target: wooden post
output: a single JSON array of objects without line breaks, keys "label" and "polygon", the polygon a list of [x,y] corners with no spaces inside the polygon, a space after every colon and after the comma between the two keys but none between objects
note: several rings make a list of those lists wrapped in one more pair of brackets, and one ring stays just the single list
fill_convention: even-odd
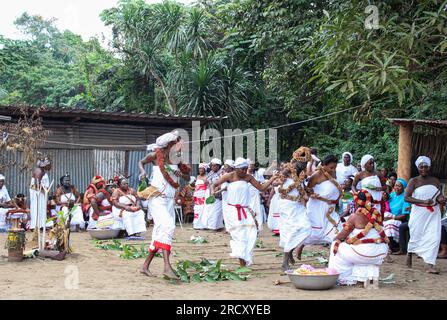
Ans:
[{"label": "wooden post", "polygon": [[401,123],[399,127],[399,134],[398,157],[398,177],[405,179],[407,182],[411,178],[411,174],[412,146],[412,140],[413,124],[403,124]]}]

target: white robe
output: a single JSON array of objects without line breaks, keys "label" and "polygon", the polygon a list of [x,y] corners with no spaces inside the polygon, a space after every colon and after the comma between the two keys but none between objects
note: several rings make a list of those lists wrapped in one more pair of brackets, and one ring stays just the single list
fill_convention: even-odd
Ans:
[{"label": "white robe", "polygon": [[[211,204],[206,204],[205,202],[204,208],[202,213],[201,222],[205,229],[216,230],[220,229],[224,227],[223,221],[222,202],[221,200],[216,198],[215,202]],[[215,172],[212,171],[207,175],[208,187],[205,194],[205,199],[211,196],[211,190],[210,186],[217,182],[221,175],[221,171]]]},{"label": "white robe", "polygon": [[197,179],[196,181],[194,195],[194,213],[193,228],[196,229],[204,229],[206,226],[205,222],[202,216],[205,206],[205,202],[206,188],[205,181],[201,179]]},{"label": "white robe", "polygon": [[[381,188],[382,186],[380,179],[377,175],[373,176],[366,177],[361,180],[361,182],[360,180],[357,186],[357,190],[364,189],[366,189],[371,195],[374,201],[380,202],[382,199],[383,191],[378,191],[367,188],[367,186],[372,186],[376,187]],[[376,203],[378,204],[374,204],[374,207],[379,211],[377,212],[381,212],[381,203]]]},{"label": "white robe", "polygon": [[[0,208],[0,229],[5,229],[6,227],[6,216],[7,212],[11,209],[7,208]],[[0,190],[0,203],[3,203],[11,201],[11,199],[10,197],[7,189],[6,186],[3,186]]]},{"label": "white robe", "polygon": [[[427,207],[418,206],[413,204],[411,208],[410,216],[408,226],[409,226],[410,238],[408,245],[408,252],[417,254],[419,256],[423,259],[425,263],[435,265],[440,244],[441,234],[441,215],[440,208],[438,204],[432,207],[434,211],[433,212],[429,211]],[[424,200],[432,199],[439,189],[432,185],[425,185],[415,189],[412,195],[413,198]]]},{"label": "white robe", "polygon": [[[335,256],[333,253],[334,242],[331,247],[328,267],[337,270],[340,274],[338,282],[342,284],[350,285],[354,284],[358,281],[364,282],[371,279],[379,280],[380,266],[382,263],[388,252],[388,245],[385,243],[372,243],[353,245],[343,242],[339,246],[337,254]],[[371,229],[363,239],[380,238],[379,234],[375,229]],[[362,231],[362,229],[354,229],[348,237],[353,237]]]},{"label": "white robe", "polygon": [[336,169],[336,179],[339,184],[340,184],[344,183],[345,179],[352,175],[353,176],[355,176],[358,172],[357,168],[351,164],[347,166],[344,165],[344,163],[338,163]]},{"label": "white robe", "polygon": [[[228,184],[227,207],[226,226],[231,235],[230,246],[232,251],[230,257],[242,259],[249,265],[253,263],[253,253],[257,238],[257,230],[255,221],[248,209],[249,205],[249,184],[245,181],[237,181]],[[237,205],[241,206],[241,209],[238,213]]]},{"label": "white robe", "polygon": [[279,204],[280,196],[278,191],[279,187],[275,187],[273,192],[275,192],[270,201],[269,213],[268,216],[267,225],[270,230],[275,234],[279,234],[280,232],[280,223],[281,219],[280,208]]},{"label": "white robe", "polygon": [[[70,226],[74,226],[79,225],[81,229],[84,229],[85,225],[85,223],[82,210],[80,204],[76,204],[73,208],[72,216],[70,224]],[[63,205],[58,205],[56,206],[56,210],[57,212],[62,211],[64,212],[64,216],[67,220],[69,211],[69,208],[65,205],[63,204],[67,204],[70,200],[74,202],[76,199],[75,195],[72,193],[65,193],[67,194],[62,194],[61,197],[60,201]]]},{"label": "white robe", "polygon": [[258,223],[258,230],[260,233],[263,229],[263,224],[265,220],[264,218],[265,214],[265,209],[263,205],[262,206],[260,191],[256,188],[253,185],[249,184],[249,205],[252,210],[256,213],[256,219]]},{"label": "white robe", "polygon": [[[311,197],[307,203],[307,214],[311,223],[312,233],[310,237],[306,240],[306,244],[332,243],[332,242],[336,235],[342,228],[342,224],[340,221],[340,217],[335,210],[335,204],[330,204],[324,201],[312,198]],[[327,180],[314,186],[314,192],[320,196],[330,200],[336,200],[339,196],[339,190],[331,181]],[[336,223],[336,227],[327,219],[326,214],[330,208],[334,208],[334,209],[330,216]]]},{"label": "white robe", "polygon": [[[175,229],[175,217],[174,202],[176,189],[169,184],[164,178],[159,167],[154,165],[153,170],[153,179],[151,185],[157,188],[162,195],[157,197],[152,197],[149,201],[149,207],[153,218],[154,224],[152,235],[152,241],[149,249],[153,252],[162,249],[170,251]],[[178,165],[170,165],[173,172],[168,172],[172,180],[177,183],[178,179],[173,173],[178,169]]]},{"label": "white robe", "polygon": [[[31,216],[30,225],[30,229],[34,229],[37,227],[41,228],[46,225],[47,215],[47,200],[44,193],[37,190],[30,189],[30,212]],[[48,188],[50,185],[49,177],[46,172],[41,179],[41,183],[42,187]],[[37,184],[37,181],[32,177],[31,186]],[[37,219],[39,215],[39,220]]]},{"label": "white robe", "polygon": [[[129,236],[138,233],[145,232],[146,228],[145,215],[143,210],[139,210],[135,212],[123,210],[116,207],[112,205],[112,212],[116,223],[122,222],[122,224],[126,231]],[[119,197],[118,201],[120,204],[133,206],[136,201],[136,197],[130,194],[128,195]]]},{"label": "white robe", "polygon": [[[303,244],[306,239],[311,235],[311,225],[306,213],[306,206],[301,202],[280,198],[279,203],[281,216],[280,221],[281,221],[280,228],[280,239],[279,246],[284,248],[284,252],[288,252]],[[286,188],[295,182],[290,178],[285,181],[283,188]],[[293,189],[289,194],[291,196],[296,196],[300,194],[297,189]]]}]

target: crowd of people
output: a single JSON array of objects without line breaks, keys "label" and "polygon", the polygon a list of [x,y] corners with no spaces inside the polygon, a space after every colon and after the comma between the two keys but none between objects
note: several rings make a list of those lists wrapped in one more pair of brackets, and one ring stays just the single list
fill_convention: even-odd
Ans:
[{"label": "crowd of people", "polygon": [[[286,271],[300,258],[304,247],[319,244],[330,246],[329,266],[340,273],[339,284],[347,285],[378,280],[380,265],[386,260],[392,262],[390,254],[407,255],[407,265],[411,268],[413,253],[422,258],[429,273],[439,273],[435,268],[436,258],[447,258],[447,234],[441,218],[445,200],[439,180],[430,175],[431,159],[420,155],[415,164],[420,174],[407,182],[391,170],[377,170],[375,157],[368,155],[363,156],[358,166],[354,166],[353,155],[348,152],[343,153],[340,162],[335,155],[329,155],[320,160],[315,149],[301,147],[294,152],[290,160],[264,170],[249,159],[226,160],[214,159],[209,163],[200,163],[196,177],[190,177],[191,166],[172,159],[172,148],[181,153],[181,138],[176,131],[160,136],[154,144],[148,146],[148,155],[139,162],[139,190],[130,189],[128,179],[121,175],[108,180],[96,175],[82,195],[72,183],[69,173],[61,177],[53,197],[48,197],[44,191],[50,187],[48,174],[52,162],[48,159],[40,160],[33,172],[30,190],[29,209],[23,193],[11,200],[4,184],[5,177],[0,175],[0,228],[7,226],[10,215],[19,211],[29,214],[21,223],[30,230],[44,226],[50,227],[52,222],[49,217],[70,219],[72,230],[117,228],[126,236],[138,236],[147,230],[149,220],[154,224],[149,254],[140,272],[152,277],[149,267],[156,252],[162,252],[164,259],[164,275],[169,278],[178,278],[169,261],[176,220],[174,206],[182,206],[185,217],[191,216],[193,228],[199,230],[226,231],[230,236],[231,257],[238,258],[242,267],[254,263],[253,252],[259,233],[265,224],[279,240],[278,244],[284,251],[282,268]],[[145,172],[145,165],[152,165],[151,177]]]}]

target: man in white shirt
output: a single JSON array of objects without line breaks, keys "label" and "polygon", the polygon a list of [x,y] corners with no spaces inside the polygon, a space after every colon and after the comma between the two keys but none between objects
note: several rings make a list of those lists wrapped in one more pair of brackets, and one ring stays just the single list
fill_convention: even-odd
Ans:
[{"label": "man in white shirt", "polygon": [[339,184],[340,184],[344,183],[345,179],[352,175],[353,176],[355,176],[358,172],[358,171],[355,166],[352,165],[353,158],[351,153],[347,152],[344,152],[342,156],[342,163],[338,163],[336,170],[336,179]]}]

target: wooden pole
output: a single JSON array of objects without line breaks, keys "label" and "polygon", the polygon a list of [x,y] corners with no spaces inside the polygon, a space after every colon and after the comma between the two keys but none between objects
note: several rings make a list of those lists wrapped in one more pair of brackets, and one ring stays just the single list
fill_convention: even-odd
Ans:
[{"label": "wooden pole", "polygon": [[412,155],[412,142],[413,124],[400,124],[399,128],[398,165],[398,177],[405,179],[407,182],[411,177],[411,165]]}]

